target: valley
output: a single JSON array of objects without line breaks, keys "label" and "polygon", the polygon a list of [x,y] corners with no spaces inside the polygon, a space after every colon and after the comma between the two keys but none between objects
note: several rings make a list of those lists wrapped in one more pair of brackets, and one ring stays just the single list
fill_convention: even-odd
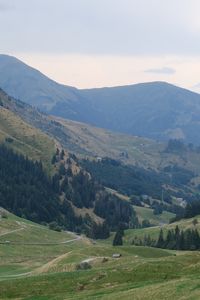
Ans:
[{"label": "valley", "polygon": [[[0,56],[0,84],[5,90],[0,91],[0,299],[40,300],[51,299],[58,300],[67,299],[157,299],[199,299],[200,223],[200,158],[199,143],[197,137],[198,130],[199,95],[161,82],[113,88],[82,90],[60,85],[14,58]],[[175,105],[175,110],[169,124],[170,105]],[[130,121],[127,110],[134,105],[130,111],[131,123],[125,124],[124,115]],[[14,84],[17,75],[21,81],[20,89]],[[116,235],[121,235],[121,241],[114,245]],[[145,124],[145,119],[151,120],[150,124]],[[160,128],[160,117],[164,122]],[[146,127],[139,126],[141,121]],[[120,100],[123,99],[124,109]],[[162,97],[163,107],[160,103]],[[120,122],[124,122],[124,128]]]},{"label": "valley", "polygon": [[0,62],[0,300],[200,300],[200,45],[200,1],[134,0],[59,0],[0,0],[0,35],[1,39]]}]

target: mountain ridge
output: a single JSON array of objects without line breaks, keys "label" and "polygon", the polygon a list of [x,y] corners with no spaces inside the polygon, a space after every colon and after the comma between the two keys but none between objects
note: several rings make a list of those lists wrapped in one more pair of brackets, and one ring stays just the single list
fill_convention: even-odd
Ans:
[{"label": "mountain ridge", "polygon": [[90,124],[94,126],[105,128],[117,132],[146,137],[157,140],[165,141],[171,138],[182,139],[189,143],[200,144],[199,129],[200,131],[200,95],[186,89],[178,87],[168,83],[159,81],[147,83],[142,83],[131,85],[90,89],[77,89],[72,87],[59,84],[15,58],[3,55],[0,55],[0,86],[10,95],[34,106],[47,113],[60,117]]}]

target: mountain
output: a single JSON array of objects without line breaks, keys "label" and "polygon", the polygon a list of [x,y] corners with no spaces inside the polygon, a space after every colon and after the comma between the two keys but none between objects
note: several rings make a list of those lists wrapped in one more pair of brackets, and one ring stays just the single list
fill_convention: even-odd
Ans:
[{"label": "mountain", "polygon": [[200,95],[178,87],[162,82],[154,82],[120,87],[85,90],[82,93],[89,103],[90,107],[95,107],[95,111],[89,117],[89,122],[99,126],[108,128],[112,130],[138,135],[160,140],[166,140],[170,138],[180,138],[192,142],[200,142],[198,135],[200,123],[199,112],[200,114]]},{"label": "mountain", "polygon": [[[33,107],[20,101],[7,96],[2,90],[0,98],[3,106],[0,112],[12,115],[10,122],[8,117],[4,118],[4,128],[0,126],[0,130],[5,131],[14,127],[12,143],[5,142],[14,148],[16,136],[19,140],[31,142],[34,146],[39,144],[41,149],[39,158],[43,161],[48,158],[46,164],[50,170],[55,167],[50,163],[56,147],[63,148],[78,156],[78,158],[88,158],[95,161],[82,164],[83,168],[93,175],[91,176],[105,186],[113,188],[123,193],[140,195],[145,193],[151,196],[160,198],[162,185],[165,184],[166,195],[191,199],[194,197],[194,193],[198,192],[198,187],[200,180],[200,170],[199,166],[200,156],[198,147],[185,146],[182,142],[171,142],[167,144],[159,143],[153,140],[121,134],[113,133],[106,130],[93,127],[85,124],[72,121],[68,121],[41,113]],[[44,135],[48,140],[43,140],[35,133],[40,132],[41,129],[46,135]],[[102,163],[95,164],[97,155],[102,159]],[[73,162],[74,168],[80,168],[80,159],[77,166],[77,162]],[[24,154],[30,156],[30,146]],[[29,127],[33,133],[32,141]],[[53,147],[48,144],[51,140]],[[107,157],[113,160],[103,159]],[[59,165],[55,168],[59,170]],[[106,176],[111,173],[111,177]],[[120,182],[119,178],[124,178]],[[9,141],[3,137],[3,140]]]},{"label": "mountain", "polygon": [[9,95],[40,108],[40,109],[48,111],[58,102],[72,100],[76,99],[75,93],[77,89],[70,87],[59,84],[52,80],[51,80],[41,73],[33,68],[30,67],[14,57],[5,55],[0,55],[0,87],[9,94]]},{"label": "mountain", "polygon": [[[125,202],[117,197],[106,192],[103,186],[97,183],[88,172],[85,171],[74,154],[70,154],[66,149],[64,149],[56,138],[57,133],[62,133],[62,125],[28,105],[9,97],[4,91],[0,90],[0,192],[0,206],[18,215],[39,223],[43,222],[48,223],[54,222],[54,230],[61,227],[66,229],[76,231],[81,231],[94,238],[106,238],[109,234],[109,230],[116,228],[118,223],[122,223],[129,227],[129,221],[138,223],[135,213],[130,203]],[[35,127],[35,124],[49,134],[43,133],[40,129]],[[64,131],[62,138],[67,136]],[[107,211],[106,215],[101,212]],[[111,215],[115,215],[112,219]]]},{"label": "mountain", "polygon": [[23,110],[23,114],[25,114],[24,104],[20,101],[16,101],[10,97],[3,91],[0,88],[0,144],[5,143],[7,147],[11,148],[15,151],[34,160],[42,161],[47,172],[52,172],[51,158],[55,152],[56,146],[55,140],[54,140],[46,134],[41,131],[40,129],[35,127],[30,124],[17,113],[18,109]]},{"label": "mountain", "polygon": [[75,88],[59,84],[15,58],[5,55],[0,55],[0,86],[10,95],[34,106],[50,114],[73,120],[88,123],[100,127],[120,132],[147,137],[159,140],[166,140],[173,138],[181,139],[196,144],[200,143],[199,131],[200,129],[200,95],[185,89],[174,86],[164,82],[156,82],[117,87],[80,90]]}]

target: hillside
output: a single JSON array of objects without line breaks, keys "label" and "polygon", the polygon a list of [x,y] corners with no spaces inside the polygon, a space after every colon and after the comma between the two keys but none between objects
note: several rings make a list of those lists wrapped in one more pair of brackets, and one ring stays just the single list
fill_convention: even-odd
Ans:
[{"label": "hillside", "polygon": [[[0,266],[0,291],[1,299],[50,299],[54,300],[71,299],[93,299],[97,298],[104,299],[136,299],[140,300],[155,299],[159,300],[164,299],[199,299],[199,270],[198,266],[200,256],[198,251],[172,251],[146,247],[127,245],[119,247],[113,247],[108,241],[94,242],[82,236],[76,236],[70,233],[52,231],[47,228],[7,213],[7,217],[0,220],[0,253],[1,257]],[[123,256],[118,259],[112,258],[113,253],[119,253]]]},{"label": "hillside", "polygon": [[38,129],[32,126],[22,119],[15,111],[14,106],[13,107],[13,111],[11,111],[10,107],[12,104],[12,100],[0,89],[0,143],[6,143],[7,146],[24,155],[34,160],[41,160],[43,163],[47,171],[50,172],[52,169],[51,163],[51,159],[54,153],[56,148],[55,141],[47,135]]},{"label": "hillside", "polygon": [[120,87],[85,90],[81,91],[83,95],[88,102],[88,107],[96,108],[89,117],[89,122],[100,127],[108,128],[115,131],[119,131],[131,134],[148,137],[158,140],[167,140],[170,138],[180,138],[198,144],[199,140],[198,136],[199,126],[200,95],[164,82],[152,82]]},{"label": "hillside", "polygon": [[199,132],[200,95],[179,87],[174,86],[164,82],[156,82],[109,88],[105,88],[82,90],[58,84],[45,76],[35,69],[31,68],[15,58],[1,54],[0,59],[0,85],[8,94],[25,102],[33,105],[49,113],[57,116],[87,123],[119,132],[146,137],[158,140],[167,140],[170,138],[180,138],[186,141],[199,145],[200,141],[198,132]]},{"label": "hillside", "polygon": [[[187,200],[192,199],[194,193],[198,194],[199,178],[200,171],[199,166],[200,156],[198,148],[192,148],[179,143],[163,144],[147,139],[114,133],[84,124],[52,117],[41,113],[36,109],[22,102],[9,97],[1,90],[1,101],[3,106],[1,111],[13,116],[10,122],[12,126],[7,124],[9,119],[6,117],[4,128],[20,128],[20,125],[15,126],[14,117],[20,120],[19,124],[28,123],[32,124],[22,128],[19,132],[20,141],[26,138],[29,127],[37,131],[35,127],[39,128],[46,133],[60,145],[71,152],[76,154],[80,158],[89,158],[88,162],[83,164],[79,160],[78,164],[84,166],[88,172],[92,174],[93,178],[101,182],[104,186],[116,189],[121,192],[130,195],[139,195],[146,194],[160,199],[162,188],[167,191],[163,194],[169,199],[170,196],[181,197]],[[49,152],[48,161],[49,167],[55,169],[50,162],[55,151],[55,143],[52,139],[54,146],[52,149],[46,141],[41,142],[41,161]],[[97,163],[95,156],[103,157],[102,163]],[[111,157],[115,159],[117,163],[107,160],[106,161],[105,157]],[[14,146],[15,144],[12,139],[11,142],[6,142],[8,146]],[[32,143],[37,145],[39,138],[35,141],[33,136]],[[119,166],[118,160],[126,164]],[[27,140],[30,141],[30,133]]]},{"label": "hillside", "polygon": [[[56,134],[62,126],[28,105],[10,98],[1,90],[0,98],[1,102],[0,111],[2,118],[0,124],[2,132],[2,138],[0,148],[1,154],[0,167],[3,171],[0,173],[2,194],[0,205],[14,213],[40,223],[43,222],[55,222],[54,227],[60,227],[76,231],[83,231],[89,236],[100,238],[108,236],[110,230],[116,228],[118,222],[126,223],[125,227],[129,226],[129,220],[134,218],[134,211],[128,203],[125,203],[116,197],[108,194],[103,187],[95,182],[89,173],[85,172],[79,164],[75,155],[71,154],[64,150],[56,139]],[[52,139],[34,127],[35,123],[43,129],[44,125],[46,133],[51,133]],[[107,216],[102,215],[101,211],[105,206],[107,202],[110,206]],[[116,214],[115,218],[109,218],[109,213]],[[26,123],[26,119],[32,124],[31,126]],[[43,169],[42,164],[47,168]]]},{"label": "hillside", "polygon": [[[134,136],[117,133],[82,123],[49,116],[22,102],[9,97],[1,90],[0,93],[1,100],[4,104],[4,108],[9,108],[5,110],[7,114],[13,113],[25,122],[31,125],[25,125],[33,128],[37,128],[44,132],[49,136],[58,141],[63,147],[81,157],[110,157],[123,162],[126,164],[137,165],[144,168],[149,168],[157,170],[163,169],[168,166],[174,164],[199,174],[200,170],[200,155],[194,148],[186,147],[180,151],[165,151],[167,147],[167,143],[160,143],[153,140]],[[27,137],[24,131],[28,132],[28,128],[23,130],[23,136]],[[20,121],[15,130],[19,127],[20,129],[18,135],[21,131],[20,123]],[[47,141],[41,143],[41,147],[47,144],[48,145]],[[6,124],[4,127],[9,128]],[[48,146],[46,149],[52,148]],[[37,138],[38,142],[41,139]]]},{"label": "hillside", "polygon": [[34,69],[23,63],[17,59],[11,56],[4,55],[0,55],[0,87],[4,90],[10,95],[27,103],[32,104],[44,110],[49,110],[55,105],[57,101],[66,101],[76,99],[75,93],[76,89],[74,88],[61,85],[48,78],[38,71]]},{"label": "hillside", "polygon": [[87,157],[98,157],[102,158],[109,157],[113,159],[118,160],[126,164],[139,166],[148,169],[148,168],[158,170],[164,169],[165,167],[173,164],[190,170],[198,174],[200,171],[200,156],[198,152],[198,148],[185,146],[185,149],[180,149],[181,151],[173,149],[169,151],[166,151],[168,143],[155,141],[155,140],[130,135],[118,133],[104,129],[95,127],[87,124],[51,116],[51,119],[62,125],[60,129],[64,135],[64,133],[68,136],[63,140],[60,133],[60,142],[64,144],[67,149],[84,158]]},{"label": "hillside", "polygon": [[[5,199],[4,206],[21,216],[47,225],[37,224],[0,209],[0,299],[66,299],[120,299],[174,299],[199,299],[199,251],[178,251],[131,245],[135,236],[143,238],[148,232],[156,239],[160,230],[160,226],[141,229],[133,229],[137,224],[136,215],[141,222],[147,218],[154,224],[167,223],[174,215],[165,211],[160,215],[155,216],[151,208],[132,206],[127,197],[116,192],[112,193],[94,181],[95,176],[90,176],[80,164],[79,158],[65,150],[60,145],[71,145],[81,157],[87,154],[89,160],[84,163],[93,168],[97,163],[100,167],[94,170],[94,174],[106,170],[112,170],[112,181],[116,184],[118,174],[128,174],[128,180],[133,175],[136,185],[142,187],[141,194],[149,183],[154,184],[153,192],[159,188],[159,197],[165,177],[161,177],[161,170],[166,172],[179,187],[184,182],[188,183],[188,188],[182,191],[189,192],[196,186],[198,190],[198,149],[175,143],[163,144],[159,143],[157,151],[155,141],[115,134],[78,123],[68,122],[48,116],[20,101],[15,101],[0,90],[0,114],[1,142],[4,146],[0,145],[1,154],[0,164],[1,204]],[[92,240],[91,238],[105,238],[109,236],[109,230],[115,231],[120,223],[126,227],[123,247],[112,247],[113,234],[106,240]],[[194,226],[193,219],[163,226],[164,233],[170,228],[174,228],[177,224],[183,229],[196,227],[199,231],[199,219],[197,216],[198,223]],[[19,153],[34,159],[45,161],[54,174],[51,178],[47,177],[40,163],[35,163],[20,155]],[[113,155],[126,163],[125,165],[117,160],[104,157],[98,162],[96,155]],[[87,234],[91,239],[65,231],[67,229],[73,230]],[[105,176],[100,175],[107,185],[110,180],[108,171]],[[99,144],[104,143],[100,154],[95,143],[99,139]],[[127,182],[122,179],[119,186],[124,190]],[[123,255],[118,259],[113,258],[113,252]],[[87,148],[84,143],[87,139],[91,146]],[[143,152],[146,162],[142,163]],[[136,161],[133,153],[138,153]],[[179,169],[184,161],[184,169]],[[34,127],[42,128],[44,133]],[[105,145],[111,136],[111,142]],[[195,185],[191,184],[191,175]],[[63,230],[59,232],[48,229]],[[159,159],[155,157],[159,152]]]},{"label": "hillside", "polygon": [[40,225],[18,217],[0,208],[0,215],[4,216],[0,218],[0,253],[1,257],[0,268],[0,281],[6,278],[19,277],[24,275],[22,274],[31,274],[36,269],[38,269],[50,261],[63,254],[66,253],[66,246],[68,249],[76,247],[77,243],[80,248],[83,244],[88,244],[88,239],[78,237],[74,234],[69,232],[57,232],[49,229],[48,227]]},{"label": "hillside", "polygon": [[160,229],[162,228],[164,235],[165,238],[166,236],[168,231],[171,230],[175,230],[176,226],[178,226],[180,230],[181,230],[185,231],[189,229],[192,230],[198,230],[199,233],[200,231],[200,216],[198,215],[192,218],[184,219],[183,219],[179,221],[171,223],[172,224],[164,224],[162,227],[158,226],[146,228],[139,229],[133,230],[135,229],[128,230],[125,232],[125,236],[124,240],[126,244],[131,244],[134,239],[135,238],[143,240],[145,237],[150,236],[153,240],[157,240],[159,235]]}]

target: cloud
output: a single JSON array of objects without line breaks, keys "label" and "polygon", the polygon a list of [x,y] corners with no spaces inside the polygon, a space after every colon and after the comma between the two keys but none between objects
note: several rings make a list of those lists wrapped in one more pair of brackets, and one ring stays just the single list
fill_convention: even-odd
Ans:
[{"label": "cloud", "polygon": [[13,6],[10,1],[4,2],[6,1],[2,1],[0,0],[0,13],[2,13],[12,10]]},{"label": "cloud", "polygon": [[198,18],[198,13],[200,9],[200,0],[170,0],[166,1],[154,0],[103,0],[99,1],[89,0],[28,0],[0,0],[0,4],[3,3],[15,6],[9,19],[6,13],[2,13],[0,21],[1,52],[8,53],[14,50],[17,52],[54,53],[64,54],[69,53],[96,55],[121,55],[130,56],[135,55],[139,56],[176,55],[199,55],[200,51],[200,18]]},{"label": "cloud", "polygon": [[154,68],[145,70],[144,72],[147,73],[161,74],[166,75],[172,75],[176,73],[176,70],[172,68],[167,67],[164,67],[160,68]]}]

